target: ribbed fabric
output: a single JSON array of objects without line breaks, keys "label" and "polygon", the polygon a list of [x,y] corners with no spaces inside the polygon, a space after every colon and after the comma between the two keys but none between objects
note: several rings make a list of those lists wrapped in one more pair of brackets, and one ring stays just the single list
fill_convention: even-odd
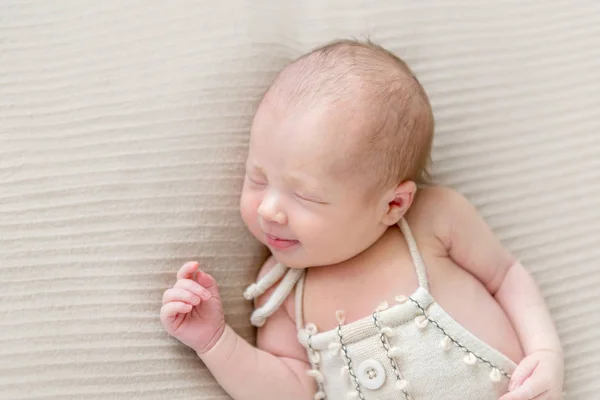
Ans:
[{"label": "ribbed fabric", "polygon": [[355,0],[172,2],[153,0],[59,1],[3,0],[0,4],[0,399],[227,399],[193,353],[163,333],[158,317],[161,295],[184,260],[199,259],[219,280],[230,324],[250,339],[249,308],[242,295],[265,254],[244,229],[238,215],[237,204],[251,118],[260,95],[281,68],[304,51],[337,37],[368,36],[400,55],[412,66],[432,99],[437,125],[433,169],[438,182],[453,186],[470,198],[509,249],[532,270],[547,299],[566,349],[568,400],[593,399],[600,389],[600,311],[598,258],[600,254],[600,2],[589,0],[504,0],[484,3],[476,0],[382,1]]}]

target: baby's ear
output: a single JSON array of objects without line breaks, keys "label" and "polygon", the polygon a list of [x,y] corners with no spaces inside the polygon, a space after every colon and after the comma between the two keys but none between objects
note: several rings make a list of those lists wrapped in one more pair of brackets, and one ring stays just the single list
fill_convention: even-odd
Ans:
[{"label": "baby's ear", "polygon": [[387,197],[387,209],[381,221],[386,225],[391,226],[399,222],[408,210],[413,201],[417,189],[416,184],[412,181],[405,181],[400,184],[388,192]]}]

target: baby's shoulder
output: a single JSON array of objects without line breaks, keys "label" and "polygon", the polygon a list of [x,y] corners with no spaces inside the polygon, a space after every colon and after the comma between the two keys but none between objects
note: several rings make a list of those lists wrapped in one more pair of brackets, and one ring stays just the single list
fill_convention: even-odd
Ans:
[{"label": "baby's shoulder", "polygon": [[412,204],[407,215],[411,214],[415,214],[421,217],[437,218],[449,214],[449,211],[453,211],[459,204],[467,200],[458,192],[451,188],[440,186],[429,186],[424,188],[419,189],[416,194]]},{"label": "baby's shoulder", "polygon": [[462,194],[451,188],[440,186],[430,186],[418,190],[416,194],[413,202],[406,215],[406,219],[409,224],[416,235],[432,235],[436,236],[441,232],[445,231],[447,227],[451,224],[456,215],[460,215],[463,209],[470,206],[469,202]]}]

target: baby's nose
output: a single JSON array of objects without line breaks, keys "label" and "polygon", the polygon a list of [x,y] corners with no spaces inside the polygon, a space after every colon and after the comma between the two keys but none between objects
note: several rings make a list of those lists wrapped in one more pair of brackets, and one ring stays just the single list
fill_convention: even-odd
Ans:
[{"label": "baby's nose", "polygon": [[258,209],[258,213],[261,218],[266,221],[271,222],[275,222],[282,225],[287,224],[287,216],[283,211],[279,209],[278,200],[278,196],[274,193],[268,193],[264,198],[260,205]]}]

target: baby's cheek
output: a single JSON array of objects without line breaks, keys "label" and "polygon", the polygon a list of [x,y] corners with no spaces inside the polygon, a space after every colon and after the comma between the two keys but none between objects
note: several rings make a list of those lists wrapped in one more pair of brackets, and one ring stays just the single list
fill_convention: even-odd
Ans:
[{"label": "baby's cheek", "polygon": [[332,227],[327,224],[320,221],[309,221],[303,226],[303,236],[307,241],[314,252],[319,253],[329,253],[329,250],[335,241],[334,233]]},{"label": "baby's cheek", "polygon": [[322,237],[318,244],[321,246],[321,250],[326,252],[328,255],[330,263],[336,263],[351,258],[352,249],[355,245],[349,233],[353,231],[351,227],[344,227],[342,223],[338,223],[322,227]]},{"label": "baby's cheek", "polygon": [[240,213],[243,220],[246,225],[253,231],[253,227],[258,224],[258,215],[257,211],[260,204],[260,199],[248,193],[243,193],[240,200]]}]

